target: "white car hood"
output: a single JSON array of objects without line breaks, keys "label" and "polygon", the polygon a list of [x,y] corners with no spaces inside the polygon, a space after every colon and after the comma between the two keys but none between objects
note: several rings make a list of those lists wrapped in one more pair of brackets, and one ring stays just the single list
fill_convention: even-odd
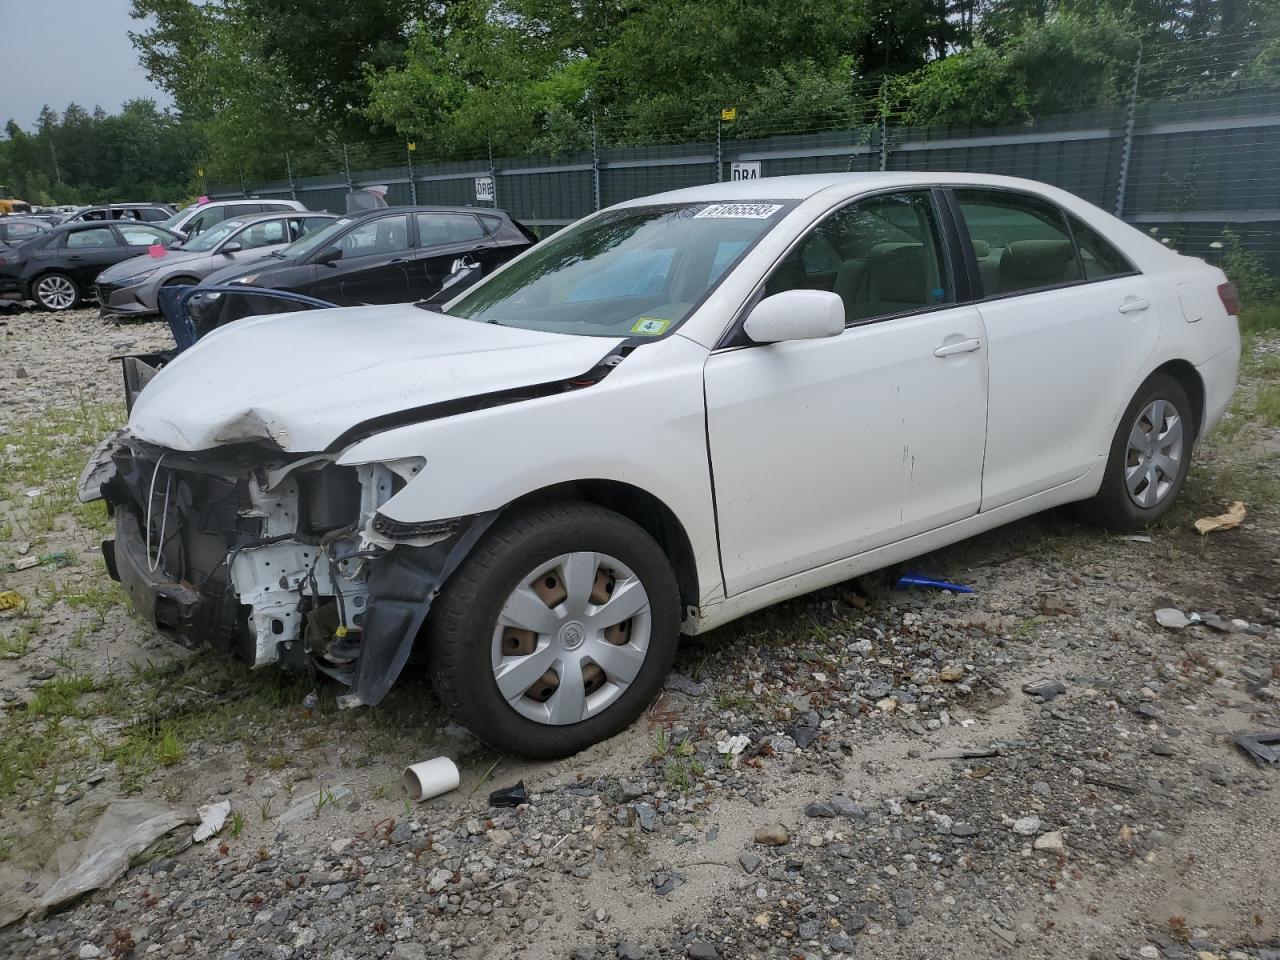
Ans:
[{"label": "white car hood", "polygon": [[137,397],[129,421],[129,432],[138,439],[174,450],[195,451],[243,441],[268,440],[288,452],[321,452],[349,428],[371,419],[435,403],[568,378],[588,371],[625,340],[539,332],[461,319],[426,311],[407,304],[308,311],[246,319],[214,331],[161,370]]}]

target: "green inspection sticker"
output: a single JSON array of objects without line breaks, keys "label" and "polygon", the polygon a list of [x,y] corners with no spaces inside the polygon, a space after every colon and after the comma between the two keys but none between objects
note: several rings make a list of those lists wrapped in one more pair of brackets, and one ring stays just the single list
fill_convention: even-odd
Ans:
[{"label": "green inspection sticker", "polygon": [[666,319],[654,318],[640,318],[631,329],[631,333],[650,336],[657,336],[662,334],[667,330],[670,325],[671,321]]}]

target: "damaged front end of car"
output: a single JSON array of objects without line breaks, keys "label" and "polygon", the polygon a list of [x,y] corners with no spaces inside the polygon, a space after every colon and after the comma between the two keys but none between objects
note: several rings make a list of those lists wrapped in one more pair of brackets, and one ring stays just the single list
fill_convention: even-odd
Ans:
[{"label": "damaged front end of car", "polygon": [[382,515],[378,510],[425,466],[422,458],[347,466],[330,454],[292,455],[267,442],[244,442],[193,452],[161,448],[121,430],[103,442],[85,469],[78,492],[83,502],[104,498],[115,520],[115,538],[102,543],[108,571],[125,588],[137,613],[175,641],[191,648],[204,642],[255,667],[271,664],[324,672],[349,688],[337,699],[342,707],[378,704],[404,667],[436,591],[491,522],[491,514],[406,525]]}]

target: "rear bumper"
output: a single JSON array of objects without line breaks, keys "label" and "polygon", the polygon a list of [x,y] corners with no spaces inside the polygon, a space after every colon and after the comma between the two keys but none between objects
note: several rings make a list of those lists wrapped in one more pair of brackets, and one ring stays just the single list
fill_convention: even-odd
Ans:
[{"label": "rear bumper", "polygon": [[1204,387],[1204,417],[1200,432],[1201,437],[1209,434],[1229,408],[1236,385],[1240,355],[1238,340],[1234,345],[1222,351],[1196,367]]}]

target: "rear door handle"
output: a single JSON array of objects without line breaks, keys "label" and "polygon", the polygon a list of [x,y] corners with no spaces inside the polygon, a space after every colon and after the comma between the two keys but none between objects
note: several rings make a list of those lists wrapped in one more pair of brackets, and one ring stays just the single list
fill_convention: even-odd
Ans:
[{"label": "rear door handle", "polygon": [[1119,313],[1124,314],[1129,314],[1141,312],[1150,308],[1151,304],[1148,299],[1138,298],[1127,298],[1118,308]]},{"label": "rear door handle", "polygon": [[982,342],[978,337],[944,345],[938,348],[934,352],[934,356],[940,358],[944,358],[964,353],[969,353],[980,349]]}]

